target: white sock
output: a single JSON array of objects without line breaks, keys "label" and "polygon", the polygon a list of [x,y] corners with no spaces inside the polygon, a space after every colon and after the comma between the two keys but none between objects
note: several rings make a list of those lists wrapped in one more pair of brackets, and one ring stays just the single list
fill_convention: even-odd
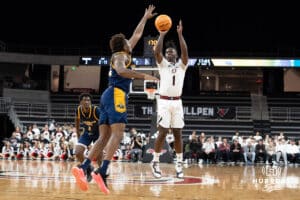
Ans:
[{"label": "white sock", "polygon": [[176,153],[176,162],[179,163],[179,162],[182,163],[183,157],[183,153]]},{"label": "white sock", "polygon": [[159,162],[160,154],[161,153],[158,153],[154,152],[153,157],[153,162]]}]

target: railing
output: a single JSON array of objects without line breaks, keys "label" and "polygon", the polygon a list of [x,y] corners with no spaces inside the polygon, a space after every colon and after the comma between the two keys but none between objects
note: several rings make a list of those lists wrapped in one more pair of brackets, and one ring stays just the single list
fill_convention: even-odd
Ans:
[{"label": "railing", "polygon": [[[19,117],[34,117],[54,119],[74,119],[75,111],[78,105],[79,104],[59,104],[61,103],[53,104],[37,104],[23,103],[19,102],[13,104],[13,108]],[[300,121],[300,108],[290,107],[270,107],[269,110],[270,120],[277,121]],[[235,116],[232,120],[252,120],[251,115],[251,107],[246,107],[240,106],[242,107],[235,107]],[[0,112],[7,111],[10,106],[9,101],[2,98],[0,101]],[[137,119],[142,117],[136,117],[134,107],[132,104],[129,104],[128,109],[128,119]],[[148,115],[148,116],[143,117],[144,120],[148,120],[152,117]],[[196,118],[192,120],[203,120],[200,118]]]},{"label": "railing", "polygon": [[[18,102],[13,104],[13,107],[18,115],[21,117],[33,117],[57,119],[73,119],[75,114],[75,111],[78,105],[79,104],[58,104],[60,103],[54,104],[34,104]],[[251,107],[236,107],[235,112],[235,117],[231,120],[251,120]],[[128,118],[131,119],[137,119],[142,117],[139,117],[135,116],[135,112],[133,104],[129,104],[128,109]],[[146,116],[142,118],[145,120],[148,120],[152,117],[150,116]]]},{"label": "railing", "polygon": [[10,108],[11,102],[11,98],[7,97],[0,97],[0,113],[8,113],[8,112]]},{"label": "railing", "polygon": [[270,119],[270,120],[275,121],[288,121],[286,122],[300,121],[300,108],[292,107],[271,107],[269,111]]},{"label": "railing", "polygon": [[24,132],[25,131],[25,127],[23,125],[20,121],[18,115],[16,113],[16,111],[15,111],[13,106],[11,106],[9,110],[8,115],[10,119],[13,123],[15,127],[20,127],[20,130]]},{"label": "railing", "polygon": [[19,103],[14,103],[13,106],[19,116],[26,117],[32,117],[51,118],[74,118],[75,110],[78,105],[76,104],[34,104],[18,102]]}]

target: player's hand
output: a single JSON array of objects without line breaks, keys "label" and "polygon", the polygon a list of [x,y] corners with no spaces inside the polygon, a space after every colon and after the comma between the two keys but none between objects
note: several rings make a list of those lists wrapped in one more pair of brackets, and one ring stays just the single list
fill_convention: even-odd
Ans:
[{"label": "player's hand", "polygon": [[159,82],[159,79],[156,77],[146,74],[145,73],[144,80],[151,80]]},{"label": "player's hand", "polygon": [[151,13],[154,11],[155,7],[155,6],[151,4],[151,5],[148,6],[148,8],[146,8],[144,16],[147,18],[145,19],[149,19],[157,15],[157,13]]},{"label": "player's hand", "polygon": [[182,30],[183,28],[182,24],[182,20],[180,20],[178,25],[177,26],[177,32],[178,34],[182,34]]}]

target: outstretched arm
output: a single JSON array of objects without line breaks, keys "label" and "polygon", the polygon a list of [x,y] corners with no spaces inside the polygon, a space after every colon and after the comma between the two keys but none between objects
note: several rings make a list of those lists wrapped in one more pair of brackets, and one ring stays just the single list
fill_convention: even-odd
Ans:
[{"label": "outstretched arm", "polygon": [[120,55],[115,55],[113,63],[113,66],[117,73],[121,76],[125,78],[134,78],[139,79],[150,80],[159,81],[159,79],[155,77],[145,73],[141,73],[130,69],[127,69],[125,66],[126,58],[124,54],[118,54]]},{"label": "outstretched arm", "polygon": [[188,52],[187,45],[183,36],[182,32],[183,28],[182,24],[182,20],[180,20],[178,25],[177,26],[177,30],[179,41],[181,52],[181,59],[183,64],[186,65],[188,64]]},{"label": "outstretched arm", "polygon": [[133,34],[129,40],[129,43],[131,47],[131,49],[133,49],[142,36],[144,29],[146,23],[148,19],[152,18],[154,16],[158,14],[156,13],[151,13],[154,11],[155,7],[154,5],[149,5],[148,8],[146,8],[144,16],[142,18],[136,28]]}]

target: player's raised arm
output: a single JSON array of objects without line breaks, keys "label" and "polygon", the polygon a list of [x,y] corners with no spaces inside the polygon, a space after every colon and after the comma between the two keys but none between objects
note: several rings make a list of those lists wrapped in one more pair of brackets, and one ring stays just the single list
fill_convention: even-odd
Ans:
[{"label": "player's raised arm", "polygon": [[129,43],[132,50],[136,45],[138,41],[139,41],[143,34],[144,28],[147,21],[149,19],[155,16],[158,13],[153,13],[155,6],[153,5],[149,5],[145,10],[144,16],[142,18],[134,31],[132,36],[130,37],[129,42]]}]

